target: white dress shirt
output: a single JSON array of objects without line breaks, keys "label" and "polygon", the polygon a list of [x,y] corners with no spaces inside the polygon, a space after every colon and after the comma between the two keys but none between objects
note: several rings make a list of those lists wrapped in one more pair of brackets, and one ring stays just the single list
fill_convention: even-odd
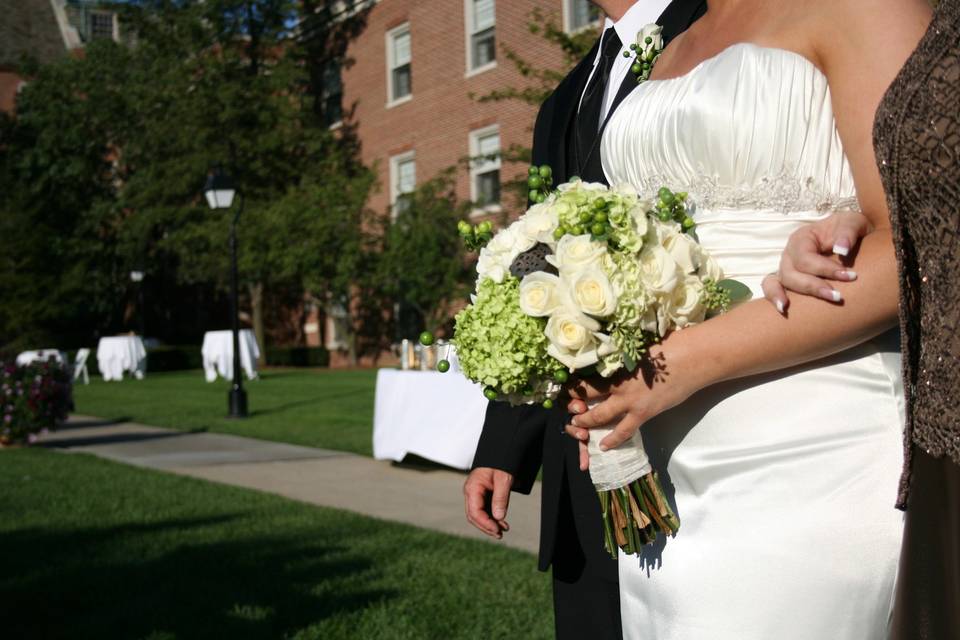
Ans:
[{"label": "white dress shirt", "polygon": [[[618,21],[614,22],[609,18],[605,19],[603,29],[604,34],[609,27],[614,27],[622,43],[622,48],[613,65],[605,92],[598,128],[603,124],[622,83],[634,61],[634,54],[629,48],[630,44],[636,42],[637,34],[647,25],[655,22],[672,0],[637,0]],[[601,54],[603,50],[603,42],[601,36],[601,42],[594,60],[590,78],[592,78],[601,59]],[[623,57],[623,51],[630,51],[630,57]],[[590,79],[585,86],[589,86]]]}]

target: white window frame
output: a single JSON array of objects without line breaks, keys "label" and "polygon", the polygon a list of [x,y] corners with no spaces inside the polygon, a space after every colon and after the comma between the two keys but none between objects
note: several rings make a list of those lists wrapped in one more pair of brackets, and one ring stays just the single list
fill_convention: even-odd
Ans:
[{"label": "white window frame", "polygon": [[[474,0],[464,0],[465,38],[466,60],[466,70],[465,77],[469,77],[497,68],[497,58],[495,53],[494,60],[478,67],[474,65],[473,55],[474,55],[472,43],[474,35],[476,31],[473,18],[473,4]],[[494,0],[494,46],[496,47],[497,38],[496,11],[496,5]]]},{"label": "white window frame", "polygon": [[[412,89],[412,36],[409,22],[406,22],[386,32],[385,36],[386,50],[387,100],[386,105],[388,109],[411,100],[413,96]],[[411,92],[404,96],[394,99],[393,72],[395,66],[394,57],[394,39],[405,33],[410,37],[411,47],[410,61],[411,69]]]},{"label": "white window frame", "polygon": [[400,196],[408,192],[401,192],[399,187],[400,169],[400,165],[409,162],[413,162],[414,174],[414,189],[416,185],[416,157],[415,150],[411,150],[390,157],[389,177],[390,181],[390,204],[391,218],[395,219],[398,213],[396,206],[397,201]]},{"label": "white window frame", "polygon": [[[480,154],[480,139],[493,134],[500,136],[500,130],[499,123],[470,131],[469,138],[470,166],[470,186],[471,200],[477,203],[479,196],[477,185],[477,178],[479,174],[488,172],[492,170],[502,171],[502,135],[498,145],[500,155],[494,160],[488,160],[481,165],[475,160]],[[470,216],[477,216],[502,212],[502,206],[499,202],[474,208]],[[503,181],[501,172],[501,200],[502,202],[502,189]]]},{"label": "white window frame", "polygon": [[572,23],[573,19],[573,3],[578,0],[563,0],[563,23],[564,31],[568,34],[572,34],[597,27],[600,25],[603,19],[602,14],[598,20],[579,27],[574,27]]}]

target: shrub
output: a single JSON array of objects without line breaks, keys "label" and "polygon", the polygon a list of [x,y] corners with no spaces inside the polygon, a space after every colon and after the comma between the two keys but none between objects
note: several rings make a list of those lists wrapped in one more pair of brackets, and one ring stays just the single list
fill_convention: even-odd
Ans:
[{"label": "shrub", "polygon": [[302,367],[324,367],[329,366],[330,355],[326,348],[320,347],[289,347],[283,348],[273,347],[266,350],[266,365],[271,366]]},{"label": "shrub", "polygon": [[42,431],[54,429],[66,419],[71,403],[71,379],[67,368],[53,361],[47,361],[21,366],[10,363],[0,363],[2,378],[0,382],[0,401],[2,425],[0,429],[0,444],[32,443]]}]

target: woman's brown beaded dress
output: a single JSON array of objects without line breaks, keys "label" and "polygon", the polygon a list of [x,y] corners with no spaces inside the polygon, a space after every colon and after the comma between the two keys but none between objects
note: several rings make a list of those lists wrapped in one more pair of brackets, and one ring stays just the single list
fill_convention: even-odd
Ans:
[{"label": "woman's brown beaded dress", "polygon": [[889,205],[900,274],[901,299],[900,304],[904,380],[907,397],[906,463],[899,502],[908,509],[893,625],[893,639],[960,639],[960,0],[941,0],[930,27],[881,102],[875,124],[875,145]]}]

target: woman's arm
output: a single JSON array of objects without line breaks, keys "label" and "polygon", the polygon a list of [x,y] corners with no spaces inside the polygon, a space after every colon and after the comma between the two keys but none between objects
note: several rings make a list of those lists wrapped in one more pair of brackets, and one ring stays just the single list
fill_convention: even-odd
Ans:
[{"label": "woman's arm", "polygon": [[698,326],[675,332],[651,353],[658,372],[649,383],[639,374],[625,379],[602,391],[584,383],[572,391],[571,413],[585,408],[575,400],[610,397],[592,410],[576,416],[568,432],[582,441],[588,437],[583,428],[605,426],[621,416],[618,426],[601,443],[601,448],[612,448],[626,441],[643,422],[683,401],[694,392],[721,381],[786,368],[830,355],[873,337],[895,323],[897,306],[897,278],[886,203],[872,148],[873,116],[884,92],[922,35],[930,16],[930,7],[922,0],[851,0],[810,3],[822,8],[805,28],[812,36],[818,64],[828,78],[838,130],[852,170],[861,206],[875,231],[865,237],[855,263],[857,281],[836,286],[844,302],[842,306],[807,297],[795,300],[787,317],[780,316],[763,300],[753,301]]}]

